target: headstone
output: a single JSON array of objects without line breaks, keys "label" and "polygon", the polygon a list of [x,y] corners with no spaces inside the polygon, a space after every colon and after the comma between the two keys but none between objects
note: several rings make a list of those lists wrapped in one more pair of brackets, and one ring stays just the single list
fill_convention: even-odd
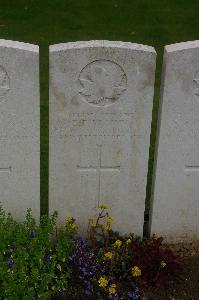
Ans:
[{"label": "headstone", "polygon": [[134,232],[142,236],[148,161],[153,95],[155,64],[156,53],[152,47],[129,43],[102,41],[89,41],[54,45],[50,47],[50,150],[49,204],[50,212],[58,211],[60,223],[63,223],[66,215],[76,216],[83,229],[87,223],[87,216],[95,214],[100,204],[104,203],[108,204],[115,219],[115,227],[122,232]]},{"label": "headstone", "polygon": [[192,241],[199,236],[199,41],[195,41],[170,45],[165,47],[161,105],[159,123],[159,132],[156,162],[156,174],[154,179],[153,204],[151,219],[151,234],[162,235],[169,242],[175,242]]},{"label": "headstone", "polygon": [[40,136],[39,79],[39,51],[38,46],[17,42],[5,40],[0,40],[0,199],[1,205],[7,212],[11,212],[18,221],[23,221],[27,208],[31,208],[36,219],[39,219],[40,207]]}]

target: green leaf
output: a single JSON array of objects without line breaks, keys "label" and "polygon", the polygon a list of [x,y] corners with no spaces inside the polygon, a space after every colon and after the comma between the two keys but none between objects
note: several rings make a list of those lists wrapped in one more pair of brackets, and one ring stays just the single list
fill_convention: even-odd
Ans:
[{"label": "green leaf", "polygon": [[59,264],[56,266],[59,271],[61,272],[62,270],[61,265]]}]

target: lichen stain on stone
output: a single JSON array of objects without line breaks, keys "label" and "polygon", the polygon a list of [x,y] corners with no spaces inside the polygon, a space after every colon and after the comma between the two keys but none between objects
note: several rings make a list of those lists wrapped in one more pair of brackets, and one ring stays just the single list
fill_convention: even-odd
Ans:
[{"label": "lichen stain on stone", "polygon": [[116,160],[120,160],[121,156],[121,154],[122,154],[120,149],[119,148],[116,152]]},{"label": "lichen stain on stone", "polygon": [[79,106],[78,95],[76,95],[72,97],[71,102],[72,105]]},{"label": "lichen stain on stone", "polygon": [[60,109],[66,108],[67,103],[65,95],[58,90],[56,86],[52,85],[52,92],[54,95],[56,100],[60,107]]},{"label": "lichen stain on stone", "polygon": [[145,71],[146,69],[145,75],[146,73],[146,76],[142,81],[139,86],[139,90],[142,91],[147,87],[148,88],[149,86],[153,86],[154,82],[154,65],[152,64],[148,64],[150,65],[146,66]]}]

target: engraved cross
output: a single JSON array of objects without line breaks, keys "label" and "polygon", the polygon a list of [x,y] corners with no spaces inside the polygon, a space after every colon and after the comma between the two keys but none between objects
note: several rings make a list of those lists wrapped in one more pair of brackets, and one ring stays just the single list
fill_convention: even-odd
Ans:
[{"label": "engraved cross", "polygon": [[101,194],[101,177],[103,172],[114,172],[114,171],[118,172],[120,171],[120,167],[119,165],[113,166],[103,166],[102,163],[102,145],[97,145],[97,164],[94,166],[89,166],[84,167],[77,165],[77,170],[81,172],[96,172],[97,180],[97,188],[98,186],[97,192],[97,196],[96,200],[95,207],[98,207],[101,199],[100,200]]},{"label": "engraved cross", "polygon": [[0,173],[5,173],[3,172],[10,173],[12,169],[11,166],[9,167],[0,167]]},{"label": "engraved cross", "polygon": [[198,166],[196,165],[197,166],[188,165],[186,166],[185,167],[185,171],[188,172],[199,172],[199,164]]}]

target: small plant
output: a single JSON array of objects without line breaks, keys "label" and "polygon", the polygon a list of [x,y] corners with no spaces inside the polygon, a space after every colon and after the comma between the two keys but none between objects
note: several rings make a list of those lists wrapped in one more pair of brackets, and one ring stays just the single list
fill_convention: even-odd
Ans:
[{"label": "small plant", "polygon": [[0,299],[47,299],[58,294],[63,293],[66,289],[68,284],[69,274],[67,263],[68,258],[74,246],[74,236],[76,233],[76,228],[71,228],[68,224],[59,230],[57,230],[56,223],[57,214],[55,212],[50,218],[43,216],[39,225],[37,225],[31,213],[30,208],[27,212],[25,223],[18,223],[12,218],[11,214],[6,215],[4,211],[0,207]]},{"label": "small plant", "polygon": [[[101,204],[99,208],[100,208],[100,211],[95,221],[92,217],[89,217],[88,220],[87,239],[91,246],[91,248],[95,249],[97,245],[99,248],[99,245],[106,249],[107,248],[108,248],[110,237],[111,224],[114,221],[112,216],[106,211],[108,207],[106,204]],[[99,244],[102,243],[101,245]]]},{"label": "small plant", "polygon": [[79,237],[76,241],[76,246],[74,251],[69,260],[69,265],[72,271],[70,285],[71,289],[69,294],[73,296],[73,299],[79,299],[79,290],[84,298],[100,294],[98,290],[97,284],[98,276],[103,276],[105,270],[98,259],[93,251],[91,251],[86,242],[83,238]]},{"label": "small plant", "polygon": [[117,232],[112,231],[111,226],[114,220],[107,210],[107,204],[101,204],[99,213],[96,218],[89,218],[86,238],[76,237],[77,227],[75,218],[71,216],[66,217],[66,224],[60,227],[56,225],[57,214],[55,212],[49,219],[46,215],[41,218],[40,225],[37,225],[29,209],[24,223],[17,223],[10,214],[6,215],[0,207],[0,299],[61,299],[73,299],[78,300],[82,299],[109,300],[147,300],[146,295],[167,284],[172,280],[174,275],[180,268],[180,262],[170,249],[162,245],[162,238],[155,238],[142,240],[132,234],[122,236]]},{"label": "small plant", "polygon": [[94,219],[89,217],[87,234],[86,239],[79,238],[76,242],[75,250],[70,258],[72,271],[72,282],[74,299],[81,299],[77,296],[82,294],[88,298],[95,299],[129,299],[133,300],[146,299],[146,295],[148,291],[153,290],[165,285],[171,280],[173,276],[180,268],[180,263],[178,258],[173,254],[171,250],[162,246],[162,238],[156,239],[154,236],[152,239],[142,240],[132,234],[125,236],[120,236],[118,233],[111,230],[111,225],[114,220],[112,216],[108,213],[106,204],[101,204],[98,216]]},{"label": "small plant", "polygon": [[153,237],[152,239],[145,240],[142,242],[136,243],[136,242],[128,244],[128,254],[132,259],[131,263],[139,267],[142,273],[141,276],[137,276],[136,281],[140,288],[145,291],[150,289],[154,291],[159,288],[165,286],[168,282],[172,280],[175,273],[176,273],[180,270],[181,266],[179,258],[173,254],[173,252],[167,247],[162,245],[163,238],[157,238]]},{"label": "small plant", "polygon": [[82,294],[88,298],[95,299],[111,299],[115,300],[124,299],[145,299],[144,294],[140,294],[140,292],[132,277],[130,285],[126,286],[125,280],[127,271],[127,263],[128,259],[126,250],[129,249],[123,245],[132,240],[132,235],[127,237],[119,238],[119,235],[111,230],[111,225],[114,220],[112,216],[107,211],[107,205],[105,204],[100,205],[100,210],[98,216],[94,219],[90,217],[88,223],[87,235],[85,240],[81,238],[77,239],[75,250],[71,258],[72,280],[70,286],[73,286],[73,291],[74,299],[86,299],[79,296]]}]

